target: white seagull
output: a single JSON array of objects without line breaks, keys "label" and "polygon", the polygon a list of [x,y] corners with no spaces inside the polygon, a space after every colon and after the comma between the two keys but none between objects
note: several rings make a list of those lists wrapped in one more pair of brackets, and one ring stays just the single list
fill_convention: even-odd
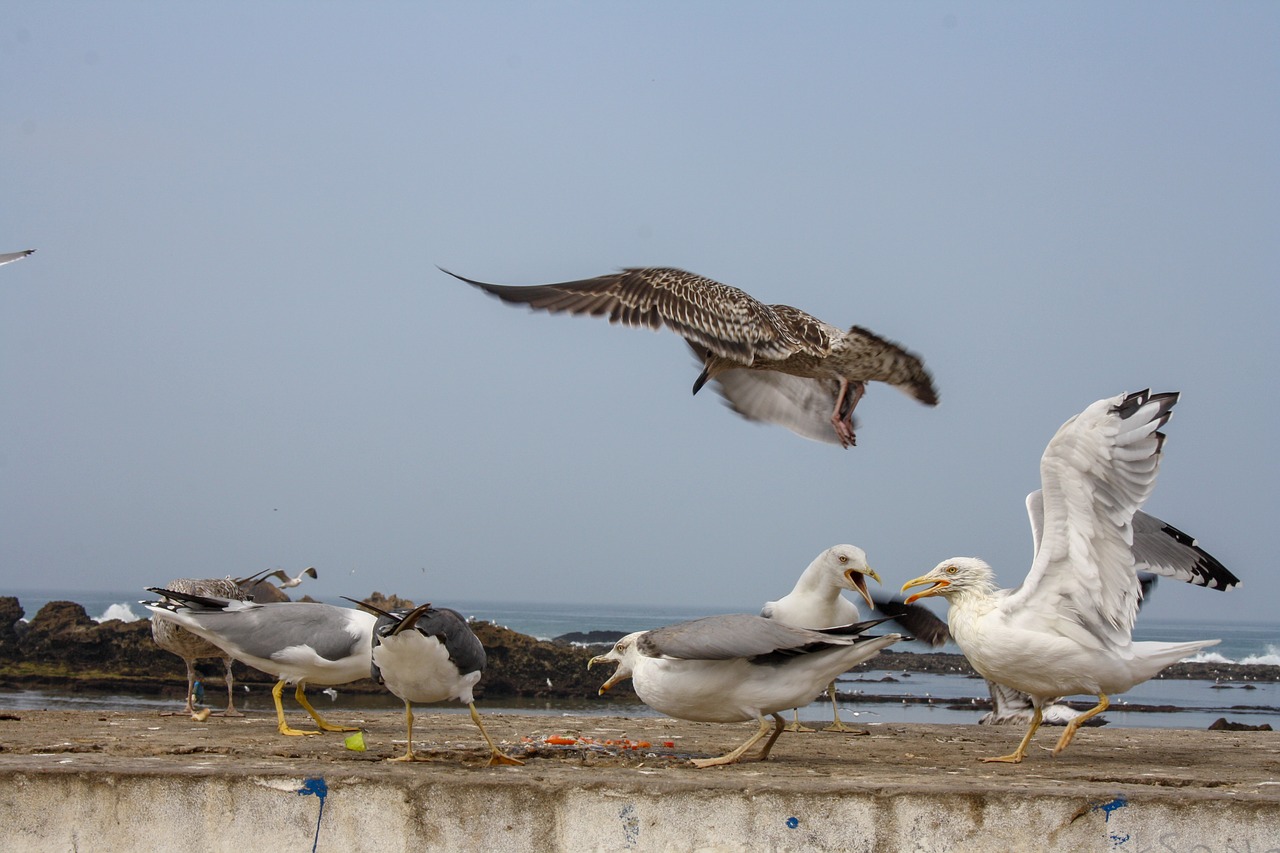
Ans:
[{"label": "white seagull", "polygon": [[[917,638],[938,646],[945,643],[948,637],[945,624],[922,606],[909,606],[886,599],[875,600],[868,589],[867,576],[880,583],[880,576],[868,565],[865,552],[856,546],[843,543],[827,549],[816,557],[802,573],[791,592],[776,601],[767,602],[759,615],[795,627],[817,629],[857,622],[861,618],[857,605],[841,594],[844,589],[858,592],[870,607],[892,617]],[[845,732],[860,731],[846,726],[839,717],[834,679],[826,688],[832,705],[833,722],[825,731]],[[813,731],[799,724],[798,708],[794,720],[785,728],[789,731]]]},{"label": "white seagull", "polygon": [[768,716],[773,716],[775,727],[756,759],[764,761],[785,725],[778,712],[807,702],[836,676],[904,637],[898,634],[869,637],[864,632],[882,620],[819,630],[796,628],[760,616],[735,614],[708,617],[622,637],[610,651],[589,660],[588,667],[605,662],[618,663],[617,669],[600,687],[601,694],[629,676],[640,699],[659,712],[681,719],[704,722],[758,721],[758,730],[738,748],[718,758],[692,760],[699,768],[739,762],[749,749],[769,734]]},{"label": "white seagull", "polygon": [[291,588],[299,586],[307,576],[313,579],[318,578],[317,570],[313,567],[308,567],[294,577],[290,577],[284,569],[270,570],[265,570],[249,577],[240,579],[236,582],[243,586],[250,586],[254,584],[263,582],[271,578],[276,578],[280,583],[280,588]]},{"label": "white seagull", "polygon": [[1165,435],[1160,432],[1179,396],[1175,393],[1151,394],[1149,390],[1100,400],[1067,421],[1050,441],[1041,460],[1042,492],[1028,497],[1036,555],[1024,584],[1013,590],[998,590],[991,567],[979,558],[951,558],[903,586],[903,591],[919,586],[929,587],[907,598],[907,604],[925,596],[942,596],[950,602],[949,631],[976,671],[988,679],[1031,695],[1034,708],[1029,730],[1013,754],[984,760],[1020,763],[1041,720],[1043,703],[1063,695],[1090,694],[1099,697],[1096,706],[1068,723],[1053,751],[1061,754],[1082,724],[1108,707],[1110,694],[1121,693],[1148,679],[1167,666],[1219,641],[1213,640],[1178,643],[1134,642],[1131,635],[1141,593],[1133,551],[1135,514],[1153,489]]},{"label": "white seagull", "polygon": [[664,325],[683,337],[703,364],[703,371],[692,386],[695,395],[708,380],[715,381],[733,410],[747,419],[779,424],[804,437],[847,447],[855,444],[853,412],[870,380],[891,384],[930,407],[939,401],[931,377],[918,356],[862,327],[852,326],[847,332],[788,305],[765,305],[741,290],[683,270],[671,268],[631,268],[592,279],[524,287],[489,284],[441,270],[504,301],[554,313],[608,315],[610,322],[659,330]]},{"label": "white seagull", "polygon": [[372,663],[371,650],[372,632],[378,617],[364,611],[311,602],[283,602],[262,604],[219,597],[195,595],[162,588],[148,588],[165,600],[141,602],[151,611],[210,641],[239,661],[279,678],[272,691],[278,719],[278,731],[283,735],[315,735],[321,732],[293,729],[285,721],[281,695],[285,683],[296,683],[295,698],[314,720],[321,731],[351,732],[359,729],[332,725],[321,717],[305,698],[306,684],[338,685],[369,677]]},{"label": "white seagull", "polygon": [[385,611],[363,602],[354,602],[375,612],[378,616],[373,632],[372,677],[405,703],[407,734],[406,753],[392,761],[418,761],[413,749],[413,716],[411,703],[457,700],[467,704],[472,718],[490,748],[489,765],[523,765],[522,761],[507,756],[499,750],[485,729],[474,703],[473,688],[480,679],[486,662],[485,650],[460,613],[448,608],[434,608],[429,603],[410,610]]}]

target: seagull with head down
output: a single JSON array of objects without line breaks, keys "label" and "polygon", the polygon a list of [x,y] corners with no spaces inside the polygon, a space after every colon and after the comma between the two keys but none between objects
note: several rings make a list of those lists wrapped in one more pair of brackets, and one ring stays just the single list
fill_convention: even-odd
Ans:
[{"label": "seagull with head down", "polygon": [[[765,761],[785,724],[778,712],[807,702],[835,677],[904,637],[898,634],[870,636],[864,632],[885,619],[819,630],[796,628],[760,616],[735,614],[704,618],[622,637],[610,651],[591,659],[587,666],[609,662],[617,663],[616,671],[600,686],[600,694],[629,677],[639,698],[653,709],[676,718],[702,722],[758,721],[758,729],[745,743],[721,757],[692,760],[699,768],[736,763],[757,743],[769,736],[756,758]],[[769,716],[776,722],[770,736]]]},{"label": "seagull with head down", "polygon": [[[1175,393],[1152,394],[1150,390],[1099,400],[1066,422],[1048,444],[1041,461],[1042,490],[1027,498],[1036,554],[1024,584],[1013,590],[997,589],[991,567],[979,558],[959,557],[942,561],[930,573],[905,583],[902,590],[927,587],[906,599],[908,603],[927,596],[941,596],[950,603],[949,626],[953,637],[975,669],[987,679],[1030,695],[1034,707],[1029,729],[1013,754],[983,760],[1020,763],[1041,721],[1043,705],[1057,696],[1095,694],[1098,704],[1068,723],[1053,751],[1056,756],[1068,746],[1081,724],[1107,709],[1110,695],[1121,693],[1218,640],[1183,642],[1133,642],[1131,634],[1141,595],[1134,549],[1135,517],[1153,489],[1166,435],[1160,432],[1179,396]],[[1222,589],[1239,583],[1229,572],[1209,582]],[[1196,569],[1168,569],[1175,575],[1195,575]]]}]

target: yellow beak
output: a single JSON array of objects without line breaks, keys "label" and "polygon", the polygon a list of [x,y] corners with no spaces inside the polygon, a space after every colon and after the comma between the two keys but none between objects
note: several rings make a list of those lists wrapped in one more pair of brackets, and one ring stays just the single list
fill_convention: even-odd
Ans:
[{"label": "yellow beak", "polygon": [[875,609],[876,606],[868,590],[864,577],[870,577],[878,583],[882,583],[881,578],[875,570],[868,567],[865,572],[852,568],[845,570],[844,575],[847,581],[860,593],[871,609]]},{"label": "yellow beak", "polygon": [[937,594],[944,588],[950,585],[949,581],[926,575],[909,581],[902,586],[902,591],[918,586],[931,585],[930,588],[914,594],[905,599],[905,604],[910,604],[921,598],[932,596]]}]

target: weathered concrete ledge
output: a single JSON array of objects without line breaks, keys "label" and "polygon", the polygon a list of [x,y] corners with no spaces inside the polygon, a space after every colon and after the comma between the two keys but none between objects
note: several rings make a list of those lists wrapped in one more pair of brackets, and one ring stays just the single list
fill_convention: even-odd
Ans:
[{"label": "weathered concrete ledge", "polygon": [[[486,715],[492,735],[527,763],[522,767],[485,767],[478,734],[464,714],[419,713],[414,743],[431,761],[394,765],[382,760],[404,751],[402,714],[331,715],[332,721],[362,726],[368,752],[349,751],[337,733],[304,739],[280,737],[268,716],[206,721],[106,712],[20,712],[0,718],[0,849],[11,850],[366,850],[940,850],[1280,851],[1280,733],[1089,729],[1058,759],[1037,748],[1021,766],[980,764],[977,758],[1011,751],[1021,730],[953,725],[877,725],[866,735],[784,734],[769,761],[708,770],[692,769],[688,757],[726,752],[749,733],[751,726],[694,724],[664,719]],[[546,736],[583,738],[574,744],[547,744]],[[1057,731],[1044,731],[1036,746],[1051,747]]]}]

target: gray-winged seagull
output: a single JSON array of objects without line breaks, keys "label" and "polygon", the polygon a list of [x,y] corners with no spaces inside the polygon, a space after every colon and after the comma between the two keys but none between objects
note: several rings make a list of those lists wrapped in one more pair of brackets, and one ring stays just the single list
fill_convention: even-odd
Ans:
[{"label": "gray-winged seagull", "polygon": [[240,662],[279,678],[272,691],[278,719],[278,731],[284,735],[317,735],[319,731],[296,730],[286,724],[281,695],[285,683],[296,683],[295,698],[314,720],[320,730],[345,732],[359,729],[332,725],[321,717],[304,697],[306,684],[337,685],[369,677],[372,662],[371,651],[372,632],[378,617],[364,611],[311,602],[284,602],[260,604],[213,596],[200,596],[162,588],[147,589],[166,600],[141,602],[155,614],[174,622],[217,645]]},{"label": "gray-winged seagull", "polygon": [[939,397],[920,357],[858,325],[845,331],[788,305],[765,305],[740,289],[675,268],[629,268],[613,274],[585,280],[521,287],[485,283],[441,270],[505,301],[555,313],[608,315],[610,322],[658,329],[665,325],[685,339],[704,366],[692,389],[695,395],[708,380],[715,381],[732,408],[746,419],[779,424],[804,437],[848,447],[855,444],[853,413],[870,380],[893,385],[926,405],[935,406]]},{"label": "gray-winged seagull", "polygon": [[946,559],[925,575],[905,583],[902,591],[923,585],[928,588],[907,598],[908,603],[926,596],[943,596],[949,603],[949,626],[953,637],[975,669],[986,678],[1031,695],[1034,712],[1026,735],[1013,754],[983,760],[1020,763],[1041,720],[1043,704],[1056,696],[1094,694],[1099,703],[1067,724],[1053,751],[1056,756],[1068,746],[1081,724],[1109,707],[1109,694],[1121,693],[1159,673],[1163,668],[1219,641],[1211,640],[1174,643],[1133,641],[1131,634],[1141,595],[1133,551],[1134,516],[1153,490],[1165,436],[1160,432],[1179,396],[1175,393],[1152,394],[1147,390],[1097,401],[1065,423],[1049,443],[1041,459],[1042,495],[1028,499],[1034,529],[1035,557],[1024,584],[1013,590],[997,590],[991,566],[979,559],[967,557]]},{"label": "gray-winged seagull", "polygon": [[15,252],[0,254],[0,265],[4,265],[27,257],[37,251],[32,249]]},{"label": "gray-winged seagull", "polygon": [[414,761],[412,702],[435,702],[455,699],[468,705],[473,720],[490,748],[490,765],[523,765],[522,761],[507,756],[500,751],[485,729],[474,703],[473,688],[480,679],[486,662],[485,650],[460,613],[448,608],[434,608],[429,603],[410,610],[385,611],[366,603],[355,602],[379,614],[373,631],[372,676],[405,703],[407,734],[406,753],[393,761]]},{"label": "gray-winged seagull", "polygon": [[797,628],[755,615],[734,614],[708,617],[622,637],[610,651],[590,659],[588,666],[609,662],[618,663],[617,669],[600,687],[601,694],[629,676],[640,699],[655,710],[680,719],[704,722],[758,721],[758,729],[743,745],[718,758],[692,760],[699,768],[739,762],[749,749],[769,734],[769,715],[776,725],[756,759],[765,760],[785,725],[779,712],[809,702],[830,680],[900,639],[902,635],[865,636],[866,631],[884,619],[821,630]]}]

